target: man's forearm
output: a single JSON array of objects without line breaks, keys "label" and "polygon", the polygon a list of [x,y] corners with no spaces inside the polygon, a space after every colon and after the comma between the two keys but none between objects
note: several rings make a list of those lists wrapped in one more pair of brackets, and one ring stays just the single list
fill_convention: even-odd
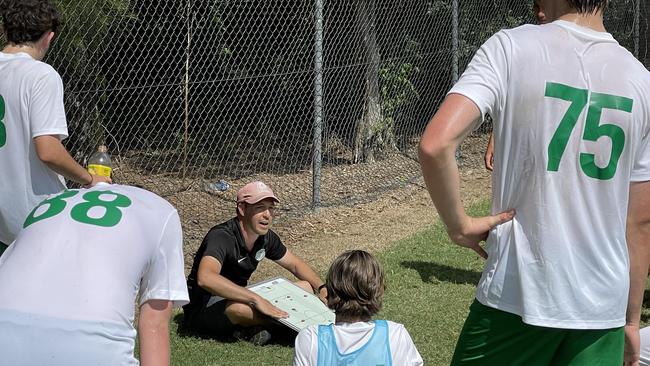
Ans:
[{"label": "man's forearm", "polygon": [[460,181],[458,167],[455,160],[455,147],[449,146],[441,148],[424,151],[421,150],[420,157],[420,161],[424,180],[430,195],[435,206],[439,213],[442,220],[447,227],[447,231],[454,232],[461,228],[464,218],[466,217],[460,196]]},{"label": "man's forearm", "polygon": [[198,284],[204,289],[214,295],[222,297],[229,300],[243,303],[252,304],[258,301],[260,297],[258,295],[244,287],[238,285],[228,279],[220,274],[212,275],[207,281]]},{"label": "man's forearm", "polygon": [[172,309],[172,302],[164,300],[150,300],[141,306],[138,324],[138,334],[140,342],[140,361],[142,366],[166,366],[170,365],[169,321]]},{"label": "man's forearm", "polygon": [[647,224],[643,226],[632,224],[633,228],[628,225],[628,232],[627,236],[630,266],[630,285],[626,318],[627,324],[639,325],[644,292],[646,285],[648,273],[650,252],[650,228]]},{"label": "man's forearm", "polygon": [[308,265],[301,259],[290,251],[288,249],[284,256],[276,262],[284,268],[292,273],[296,277],[300,280],[308,282],[314,290],[319,288],[323,283],[321,279],[312,268]]},{"label": "man's forearm", "polygon": [[311,285],[313,290],[315,291],[324,283],[321,279],[312,268],[305,263],[301,261],[295,265],[295,269],[294,276],[301,280],[306,281]]},{"label": "man's forearm", "polygon": [[640,314],[650,261],[650,182],[639,182],[630,184],[630,191],[628,209],[626,232],[626,236],[628,248],[628,255],[630,267],[630,285],[628,299],[628,304],[626,318],[628,325],[638,325],[640,321]]},{"label": "man's forearm", "polygon": [[429,123],[422,136],[419,148],[419,158],[424,179],[433,202],[447,228],[449,233],[457,232],[462,226],[467,218],[460,197],[460,181],[458,167],[455,158],[455,151],[465,137],[470,133],[481,114],[479,108],[469,99],[459,94],[449,94],[443,103]]},{"label": "man's forearm", "polygon": [[92,183],[92,175],[87,171],[73,159],[57,137],[53,136],[39,136],[34,139],[37,153],[40,160],[52,170],[68,179],[83,185],[87,185]]}]

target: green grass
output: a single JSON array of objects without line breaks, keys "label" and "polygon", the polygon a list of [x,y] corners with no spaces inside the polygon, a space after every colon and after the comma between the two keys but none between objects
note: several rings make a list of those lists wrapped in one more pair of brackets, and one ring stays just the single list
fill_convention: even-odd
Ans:
[{"label": "green grass", "polygon": [[[405,325],[427,365],[449,365],[457,338],[474,296],[475,286],[480,277],[484,261],[472,251],[451,244],[442,225],[438,223],[426,230],[400,241],[383,252],[376,253],[387,275],[387,289],[384,299],[384,307],[378,317],[395,321]],[[291,365],[293,354],[293,347],[276,345],[256,347],[244,342],[224,343],[217,341],[176,335],[177,320],[172,325],[172,365]],[[489,209],[489,202],[485,201],[469,209],[469,213],[474,216],[486,214]],[[641,325],[646,325],[650,319],[650,304],[645,302]]]},{"label": "green grass", "polygon": [[[405,324],[426,364],[431,365],[449,365],[457,338],[474,296],[475,287],[480,277],[484,261],[473,251],[451,244],[441,224],[436,224],[430,229],[399,242],[393,247],[379,254],[380,259],[387,274],[387,291],[384,301],[384,308],[379,316]],[[487,212],[488,206],[486,202],[468,210],[471,215],[478,215]]]},{"label": "green grass", "polygon": [[[438,223],[429,229],[396,243],[388,249],[377,254],[387,276],[387,289],[384,299],[384,307],[378,317],[404,323],[427,365],[442,365],[449,364],[457,338],[473,297],[475,286],[479,279],[484,261],[471,250],[458,247],[450,243],[442,226]],[[172,323],[172,365],[290,365],[293,357],[293,347],[277,345],[256,347],[244,342],[223,343],[219,341],[188,336],[179,336],[176,332],[178,317]],[[469,209],[470,215],[479,215],[488,212],[488,201]]]},{"label": "green grass", "polygon": [[260,347],[256,347],[246,342],[223,343],[218,341],[193,337],[179,337],[173,330],[171,347],[172,351],[172,365],[212,366],[223,365],[290,365],[292,361],[293,353],[293,348],[288,346],[270,345]]}]

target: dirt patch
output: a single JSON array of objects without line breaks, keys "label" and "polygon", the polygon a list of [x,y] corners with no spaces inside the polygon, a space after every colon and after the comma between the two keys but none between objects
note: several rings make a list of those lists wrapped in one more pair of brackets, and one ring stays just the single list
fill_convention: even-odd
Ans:
[{"label": "dirt patch", "polygon": [[[385,249],[394,242],[418,232],[433,224],[438,215],[421,178],[401,188],[396,189],[379,197],[374,201],[353,206],[322,209],[318,214],[307,214],[299,219],[275,224],[275,229],[288,247],[318,271],[324,273],[331,262],[341,252],[351,249],[362,249],[375,252]],[[460,161],[461,193],[465,207],[489,197],[491,186],[490,174],[482,166],[482,159],[484,148],[487,142],[485,136],[473,136],[466,140],[462,148],[464,158]],[[258,270],[253,276],[252,281],[279,275],[290,276],[288,273],[269,261],[263,261]]]},{"label": "dirt patch", "polygon": [[[252,180],[261,180],[270,184],[282,202],[273,228],[290,249],[320,272],[324,272],[333,259],[347,249],[363,249],[374,252],[384,249],[395,241],[422,230],[433,223],[437,215],[424,185],[414,151],[407,154],[396,154],[372,163],[330,166],[323,170],[322,183],[323,208],[317,213],[311,212],[311,171],[305,171],[283,175],[260,174],[238,179],[227,179],[231,187],[224,192],[207,191],[204,185],[207,180],[202,178],[180,178],[178,173],[146,174],[129,164],[129,156],[122,158],[115,170],[114,180],[119,183],[137,185],[159,194],[177,207],[183,223],[186,272],[191,268],[194,254],[207,231],[213,226],[235,216],[235,194],[240,187]],[[460,165],[462,197],[466,206],[490,195],[490,174],[484,169],[482,156],[488,139],[485,133],[468,137],[463,144]],[[263,261],[252,280],[278,275],[291,276],[287,272],[269,261]]]}]

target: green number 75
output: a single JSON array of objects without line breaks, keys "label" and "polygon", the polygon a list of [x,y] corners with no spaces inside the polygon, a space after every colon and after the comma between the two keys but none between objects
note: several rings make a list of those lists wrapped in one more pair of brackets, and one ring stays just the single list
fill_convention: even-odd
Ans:
[{"label": "green number 75", "polygon": [[0,147],[3,147],[6,143],[6,127],[4,122],[5,112],[5,102],[2,96],[0,96]]},{"label": "green number 75", "polygon": [[572,132],[580,115],[588,103],[589,105],[582,140],[596,141],[601,137],[606,136],[611,139],[611,152],[609,162],[603,169],[595,164],[595,154],[580,153],[580,162],[583,172],[588,176],[595,179],[604,180],[610,179],[615,175],[619,159],[624,149],[625,141],[625,134],[622,128],[613,124],[600,124],[603,109],[612,109],[631,113],[633,105],[633,100],[625,97],[592,92],[590,99],[588,89],[580,89],[557,83],[547,82],[544,96],[572,102],[570,106],[560,122],[548,146],[548,156],[547,171],[558,171],[561,160]]}]

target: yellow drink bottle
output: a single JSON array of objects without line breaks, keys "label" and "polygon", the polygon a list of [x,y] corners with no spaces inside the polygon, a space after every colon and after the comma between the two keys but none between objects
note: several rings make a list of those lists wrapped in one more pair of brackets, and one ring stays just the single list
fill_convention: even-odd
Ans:
[{"label": "yellow drink bottle", "polygon": [[89,173],[95,175],[99,176],[110,177],[112,170],[112,164],[110,156],[107,151],[107,147],[104,145],[100,145],[95,153],[89,158],[88,163],[87,169]]}]

